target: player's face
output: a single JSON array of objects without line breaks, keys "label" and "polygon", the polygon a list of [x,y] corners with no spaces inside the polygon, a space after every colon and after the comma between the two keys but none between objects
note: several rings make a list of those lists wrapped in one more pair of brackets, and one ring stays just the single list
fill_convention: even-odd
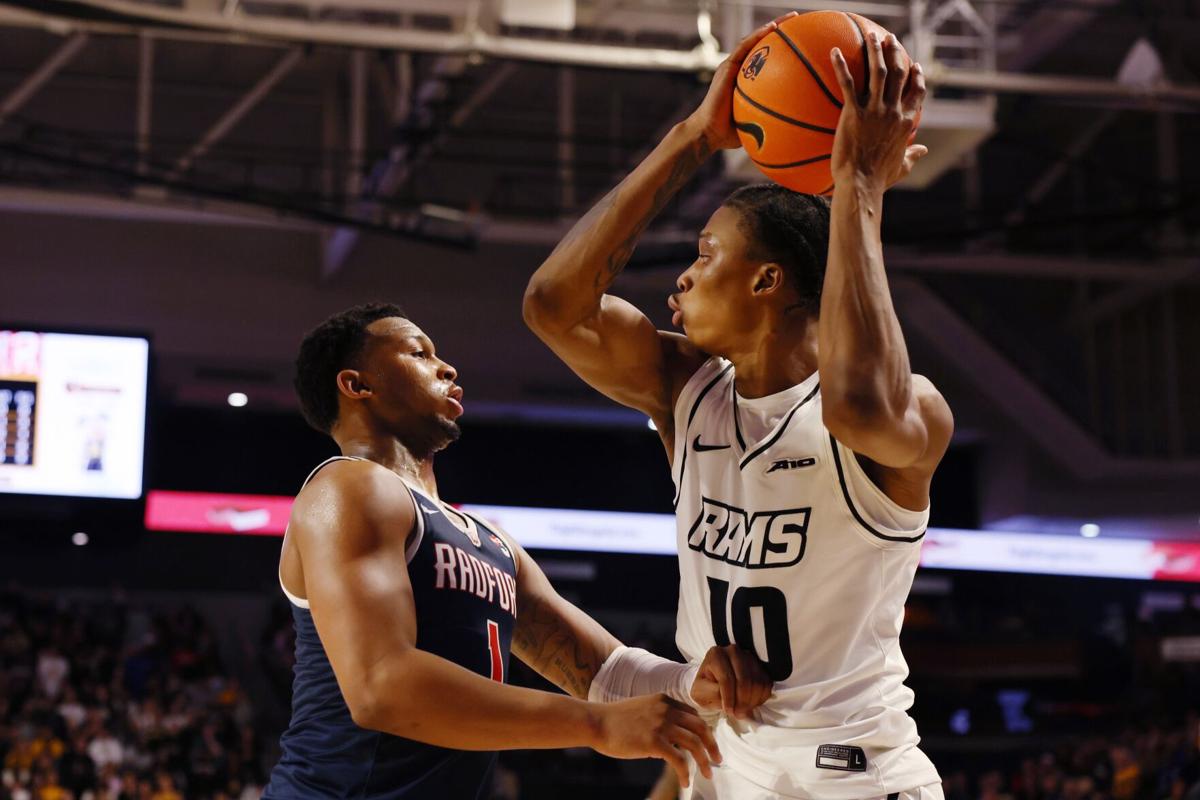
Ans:
[{"label": "player's face", "polygon": [[723,205],[712,215],[699,237],[697,259],[677,280],[678,292],[669,298],[668,304],[674,312],[672,322],[683,329],[689,339],[703,351],[719,355],[727,355],[739,333],[746,331],[752,314],[755,274],[761,265],[745,257],[747,241],[739,225],[741,211]]},{"label": "player's face", "polygon": [[459,432],[456,421],[463,413],[462,390],[456,383],[457,371],[438,357],[433,344],[419,327],[403,318],[384,318],[368,326],[370,337],[364,349],[362,378],[373,391],[367,401],[372,414],[396,437],[415,448],[436,451],[457,438]]}]

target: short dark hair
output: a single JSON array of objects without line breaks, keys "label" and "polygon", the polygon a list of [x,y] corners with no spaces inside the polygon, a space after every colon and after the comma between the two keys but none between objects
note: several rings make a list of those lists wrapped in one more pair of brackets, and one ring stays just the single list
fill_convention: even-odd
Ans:
[{"label": "short dark hair", "polygon": [[722,204],[742,212],[739,226],[748,241],[746,257],[781,265],[800,297],[800,307],[807,313],[815,315],[819,312],[821,295],[829,243],[830,205],[826,198],[796,192],[774,183],[765,183],[741,187],[732,193]]},{"label": "short dark hair", "polygon": [[377,320],[392,317],[407,318],[402,309],[396,305],[385,303],[372,303],[359,305],[333,315],[309,332],[302,341],[295,364],[294,385],[305,420],[314,428],[324,433],[330,433],[338,415],[336,376],[341,370],[354,367],[367,339],[367,327]]}]

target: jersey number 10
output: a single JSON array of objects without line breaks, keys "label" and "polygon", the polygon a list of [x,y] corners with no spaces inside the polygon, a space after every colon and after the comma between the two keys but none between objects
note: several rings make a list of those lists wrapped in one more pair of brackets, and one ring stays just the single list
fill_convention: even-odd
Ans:
[{"label": "jersey number 10", "polygon": [[[774,682],[786,680],[792,674],[793,666],[786,598],[779,589],[769,586],[740,586],[734,592],[729,604],[729,582],[707,576],[710,595],[710,615],[715,643],[722,647],[730,644],[730,632],[726,612],[728,605],[732,619],[732,637],[739,647],[757,655],[763,662],[765,670]],[[761,609],[767,655],[758,652],[755,644],[751,611],[756,607]]]}]

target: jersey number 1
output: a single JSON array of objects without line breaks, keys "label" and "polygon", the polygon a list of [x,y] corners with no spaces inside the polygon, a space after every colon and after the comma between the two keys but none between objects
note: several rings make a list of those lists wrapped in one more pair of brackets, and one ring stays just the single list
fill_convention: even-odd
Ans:
[{"label": "jersey number 1", "polygon": [[[786,598],[779,589],[769,586],[741,586],[734,591],[730,606],[733,639],[738,646],[761,657],[755,646],[751,610],[756,607],[761,609],[767,654],[764,663],[764,668],[773,681],[784,681],[791,675],[793,668]],[[726,612],[729,589],[729,582],[707,576],[710,595],[710,614],[715,642],[719,647],[731,644]]]},{"label": "jersey number 1", "polygon": [[498,682],[504,683],[504,667],[499,636],[499,626],[495,621],[487,620],[488,640],[488,644],[491,661],[491,680]]}]

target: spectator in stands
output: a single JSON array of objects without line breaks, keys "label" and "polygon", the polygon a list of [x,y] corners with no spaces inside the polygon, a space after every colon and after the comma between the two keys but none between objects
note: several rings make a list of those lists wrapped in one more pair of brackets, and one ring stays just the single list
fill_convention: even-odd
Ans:
[{"label": "spectator in stands", "polygon": [[176,791],[173,780],[168,772],[164,771],[159,771],[156,776],[156,788],[152,796],[151,800],[182,800],[182,796]]},{"label": "spectator in stands", "polygon": [[101,725],[98,730],[93,736],[87,750],[88,754],[98,769],[102,769],[110,765],[119,767],[122,763],[124,758],[124,749],[121,743],[106,726]]},{"label": "spectator in stands", "polygon": [[1110,748],[1110,761],[1112,765],[1112,784],[1111,795],[1114,800],[1134,800],[1138,795],[1141,778],[1141,768],[1136,759],[1132,750],[1124,745],[1118,745]]},{"label": "spectator in stands", "polygon": [[70,664],[64,655],[52,644],[42,650],[39,654],[37,664],[37,674],[39,687],[47,698],[53,700],[58,698],[64,682],[70,673]]}]

